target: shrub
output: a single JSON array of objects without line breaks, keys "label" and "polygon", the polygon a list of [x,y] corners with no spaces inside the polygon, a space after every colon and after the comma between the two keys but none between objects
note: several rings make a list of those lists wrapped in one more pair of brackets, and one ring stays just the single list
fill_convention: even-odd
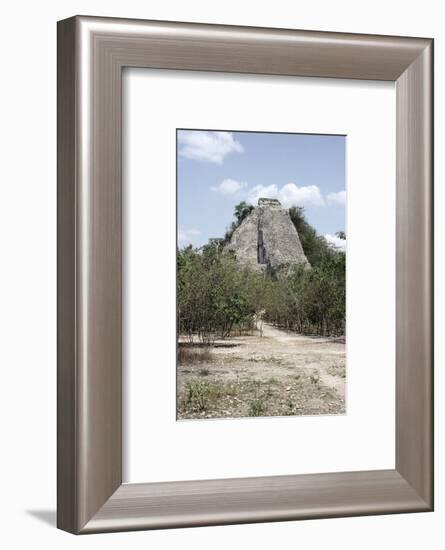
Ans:
[{"label": "shrub", "polygon": [[255,398],[251,403],[249,409],[249,416],[257,417],[265,414],[266,410],[266,405],[263,399],[261,398]]}]

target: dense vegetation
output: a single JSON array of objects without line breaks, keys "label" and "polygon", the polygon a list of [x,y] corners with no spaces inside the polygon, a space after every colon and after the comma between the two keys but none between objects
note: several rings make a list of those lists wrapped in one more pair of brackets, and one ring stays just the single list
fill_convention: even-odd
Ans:
[{"label": "dense vegetation", "polygon": [[[303,209],[294,207],[290,211],[291,218],[299,233],[303,248],[312,268],[296,267],[285,277],[278,278],[240,268],[233,255],[225,251],[221,241],[213,241],[199,250],[188,247],[177,252],[178,330],[192,341],[196,338],[205,343],[210,343],[217,337],[227,338],[236,330],[250,330],[262,319],[298,332],[322,335],[339,335],[345,332],[345,254],[334,248],[312,228],[305,218]],[[241,202],[235,209],[235,221],[229,231],[233,231],[253,208]]]}]

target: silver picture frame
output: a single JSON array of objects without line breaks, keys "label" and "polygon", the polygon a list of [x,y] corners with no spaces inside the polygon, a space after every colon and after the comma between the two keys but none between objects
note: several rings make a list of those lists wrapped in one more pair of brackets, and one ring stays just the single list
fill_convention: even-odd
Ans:
[{"label": "silver picture frame", "polygon": [[[429,511],[433,510],[433,39],[383,36],[76,16],[58,23],[58,497],[57,527],[73,533],[99,532]],[[133,67],[393,81],[396,85],[397,105],[396,261],[396,468],[388,470],[158,483],[122,484],[122,72],[125,67]]]}]

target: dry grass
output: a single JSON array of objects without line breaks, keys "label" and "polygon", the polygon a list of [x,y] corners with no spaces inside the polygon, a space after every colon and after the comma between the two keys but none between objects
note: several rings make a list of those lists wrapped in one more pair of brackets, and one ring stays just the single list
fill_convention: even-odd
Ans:
[{"label": "dry grass", "polygon": [[178,418],[212,418],[305,415],[332,414],[344,414],[344,401],[333,388],[326,387],[322,384],[316,371],[309,373],[302,371],[298,376],[290,376],[282,380],[278,380],[274,377],[264,380],[256,380],[241,378],[229,381],[205,378],[201,375],[188,380],[183,390],[178,396]]},{"label": "dry grass", "polygon": [[209,382],[205,380],[198,379],[194,379],[186,383],[185,392],[182,399],[182,409],[192,413],[199,413],[214,410],[217,406],[219,401],[224,397],[230,396],[234,393],[235,389],[233,385],[228,383]]},{"label": "dry grass", "polygon": [[178,346],[177,356],[178,364],[181,365],[191,365],[206,362],[212,361],[213,357],[211,350],[208,348],[198,348],[186,347]]},{"label": "dry grass", "polygon": [[327,370],[328,373],[334,376],[338,376],[342,378],[346,378],[346,368],[344,364],[333,364],[328,367]]}]

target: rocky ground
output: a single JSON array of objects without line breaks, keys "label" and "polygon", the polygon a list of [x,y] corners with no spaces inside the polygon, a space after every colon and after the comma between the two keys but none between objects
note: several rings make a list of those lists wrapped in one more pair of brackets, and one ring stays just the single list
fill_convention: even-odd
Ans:
[{"label": "rocky ground", "polygon": [[336,415],[345,413],[345,383],[346,379],[344,339],[304,336],[282,330],[265,324],[262,338],[258,333],[248,336],[238,336],[216,342],[210,350],[181,343],[177,376],[177,419],[267,416],[312,415]]}]

